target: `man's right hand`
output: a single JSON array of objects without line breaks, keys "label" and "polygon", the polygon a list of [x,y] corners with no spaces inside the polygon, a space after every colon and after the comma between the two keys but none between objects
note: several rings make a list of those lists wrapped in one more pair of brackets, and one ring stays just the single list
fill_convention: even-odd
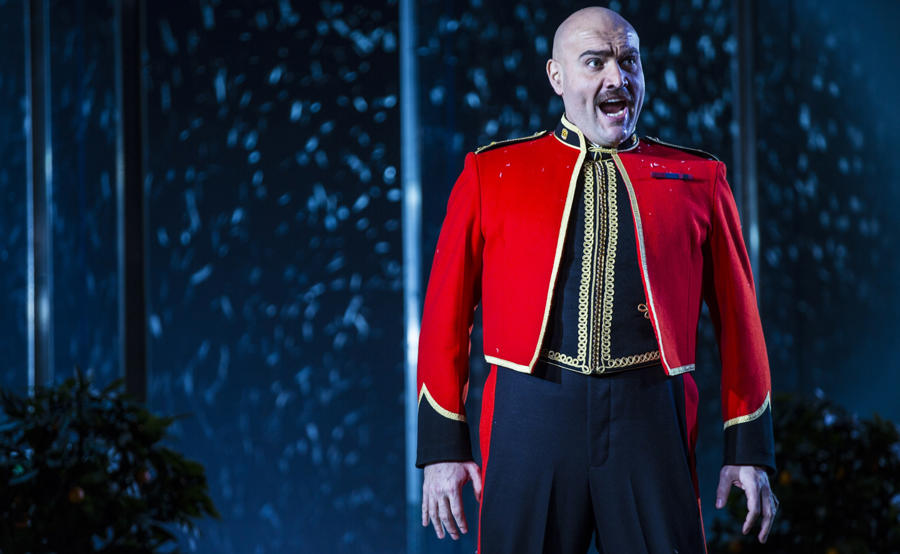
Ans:
[{"label": "man's right hand", "polygon": [[467,533],[467,524],[464,513],[461,490],[464,484],[471,479],[476,498],[480,500],[482,491],[482,480],[479,466],[474,462],[445,462],[430,464],[424,467],[422,518],[422,527],[427,527],[430,521],[439,539],[443,539],[445,535],[444,528],[454,540],[459,540],[460,532]]}]

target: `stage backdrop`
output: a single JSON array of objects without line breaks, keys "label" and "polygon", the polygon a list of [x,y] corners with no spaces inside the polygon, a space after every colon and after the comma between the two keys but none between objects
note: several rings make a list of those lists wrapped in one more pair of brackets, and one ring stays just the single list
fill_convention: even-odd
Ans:
[{"label": "stage backdrop", "polygon": [[0,246],[0,338],[0,386],[23,392],[27,386],[27,321],[26,304],[28,236],[27,232],[26,191],[26,139],[23,129],[26,91],[24,47],[25,42],[23,2],[0,0],[0,33],[10,45],[20,46],[0,49],[0,124]]},{"label": "stage backdrop", "polygon": [[[189,415],[173,428],[172,445],[204,464],[222,520],[205,522],[198,536],[183,537],[183,550],[204,553],[405,552],[402,300],[398,18],[397,2],[146,1],[145,77],[150,355],[148,402],[158,412]],[[895,59],[900,40],[890,25],[900,19],[900,6],[873,0],[856,2],[851,13],[838,0],[755,1],[755,95],[760,243],[759,291],[775,389],[830,396],[864,415],[877,411],[898,421],[897,323],[898,233],[900,112],[890,93],[900,87]],[[103,384],[119,374],[114,176],[115,120],[113,1],[50,0],[54,354],[58,381],[79,364]],[[584,2],[417,1],[421,165],[423,185],[423,267],[426,277],[449,192],[466,152],[482,144],[554,127],[562,109],[542,73],[557,23]],[[648,92],[638,133],[708,150],[728,162],[735,187],[734,65],[737,45],[731,1],[622,0],[612,2],[640,31]],[[0,51],[0,284],[0,386],[24,392],[27,381],[27,261],[24,1],[0,0],[0,30],[8,47]],[[699,460],[704,515],[709,523],[721,452],[716,349],[707,319],[702,326],[696,377],[701,389]],[[469,416],[476,421],[485,369],[477,325],[473,336]],[[473,535],[440,543],[424,530],[426,553],[473,552]],[[477,506],[468,498],[467,511],[474,522]]]},{"label": "stage backdrop", "polygon": [[151,363],[149,403],[166,413],[192,413],[176,430],[180,447],[204,462],[223,521],[203,525],[197,551],[241,554],[255,552],[392,552],[404,549],[403,504],[404,471],[399,160],[397,5],[365,7],[337,2],[181,3],[147,1],[147,100]]}]

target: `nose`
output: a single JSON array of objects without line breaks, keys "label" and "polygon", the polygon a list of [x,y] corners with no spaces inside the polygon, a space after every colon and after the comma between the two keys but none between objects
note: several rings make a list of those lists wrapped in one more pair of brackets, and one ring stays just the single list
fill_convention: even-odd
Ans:
[{"label": "nose", "polygon": [[614,62],[606,65],[607,69],[607,73],[604,80],[604,88],[614,90],[621,88],[628,82],[626,74],[622,69],[618,62]]}]

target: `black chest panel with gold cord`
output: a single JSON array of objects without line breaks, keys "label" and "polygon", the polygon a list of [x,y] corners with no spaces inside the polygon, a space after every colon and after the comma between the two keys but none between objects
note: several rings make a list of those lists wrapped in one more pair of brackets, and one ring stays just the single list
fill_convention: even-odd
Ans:
[{"label": "black chest panel with gold cord", "polygon": [[551,309],[540,357],[544,362],[581,373],[608,373],[658,364],[660,359],[658,345],[651,325],[638,263],[634,228],[628,191],[612,155],[613,149],[590,147],[581,170],[577,185],[551,305]]}]

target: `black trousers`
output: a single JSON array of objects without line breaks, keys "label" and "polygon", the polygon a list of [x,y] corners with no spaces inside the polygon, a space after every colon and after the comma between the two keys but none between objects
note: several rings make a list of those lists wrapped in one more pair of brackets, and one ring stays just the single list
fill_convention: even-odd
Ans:
[{"label": "black trousers", "polygon": [[696,418],[695,406],[685,402],[685,375],[669,377],[659,365],[606,375],[585,376],[538,361],[533,376],[494,366],[485,387],[481,427],[484,486],[479,525],[479,553],[484,554],[582,554],[588,551],[592,537],[598,552],[606,554],[692,554],[706,552],[688,427]]}]

